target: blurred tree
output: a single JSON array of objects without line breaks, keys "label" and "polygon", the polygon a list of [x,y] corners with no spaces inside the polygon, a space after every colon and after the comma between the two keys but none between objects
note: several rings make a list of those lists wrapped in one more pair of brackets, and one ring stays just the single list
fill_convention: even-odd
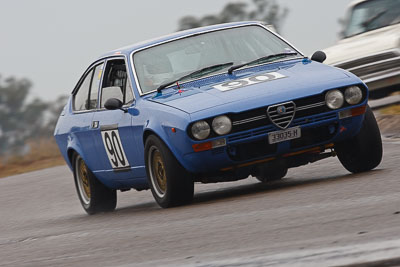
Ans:
[{"label": "blurred tree", "polygon": [[47,122],[44,127],[44,128],[47,134],[48,133],[53,134],[54,129],[58,120],[59,116],[67,102],[69,97],[68,95],[60,95],[54,102],[50,104],[47,110],[49,117],[48,121]]},{"label": "blurred tree", "polygon": [[10,152],[13,153],[19,153],[23,152],[27,140],[49,138],[53,134],[54,127],[60,112],[66,101],[66,97],[61,97],[53,103],[47,103],[37,98],[29,102],[27,100],[32,83],[25,79],[8,78],[3,82],[0,76],[0,155]]},{"label": "blurred tree", "polygon": [[24,117],[23,109],[24,103],[28,94],[31,84],[28,80],[23,79],[21,80],[17,80],[13,77],[6,79],[4,83],[0,81],[0,151],[0,155],[5,153],[11,148],[20,146],[23,144],[24,134],[21,130],[24,125],[23,121],[20,119]]},{"label": "blurred tree", "polygon": [[282,10],[276,2],[275,0],[252,0],[251,4],[251,8],[249,11],[249,4],[241,2],[233,3],[228,3],[219,14],[211,15],[207,15],[201,18],[197,18],[193,16],[186,16],[180,19],[179,22],[178,30],[184,30],[204,26],[222,23],[247,20],[253,20],[265,22],[265,23],[274,25],[274,26],[279,33],[281,25],[288,14],[288,10],[286,7]]}]

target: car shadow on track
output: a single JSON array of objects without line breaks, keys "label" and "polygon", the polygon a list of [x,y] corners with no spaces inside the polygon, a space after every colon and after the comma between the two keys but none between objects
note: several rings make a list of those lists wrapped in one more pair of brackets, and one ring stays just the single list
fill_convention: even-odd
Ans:
[{"label": "car shadow on track", "polygon": [[[323,177],[315,177],[309,178],[302,177],[298,178],[294,176],[283,179],[279,181],[264,184],[255,181],[255,178],[251,177],[247,179],[254,179],[254,183],[246,184],[234,185],[235,182],[232,182],[232,186],[220,188],[212,189],[205,191],[196,192],[192,203],[188,205],[179,207],[170,208],[162,211],[168,212],[170,210],[183,209],[192,206],[194,207],[199,205],[208,204],[221,201],[222,200],[230,200],[238,198],[242,196],[249,196],[259,194],[267,194],[270,192],[276,191],[289,190],[298,187],[313,186],[319,184],[339,183],[347,180],[369,178],[375,175],[379,172],[383,171],[382,169],[378,169],[367,172],[358,174],[353,174],[349,173],[344,175],[338,175]],[[116,210],[117,214],[134,213],[147,213],[156,211],[159,212],[161,208],[154,202],[146,202],[144,203],[123,207]]]},{"label": "car shadow on track", "polygon": [[[312,186],[318,184],[338,183],[346,180],[366,178],[384,170],[378,169],[367,172],[356,174],[349,173],[344,175],[340,175],[324,177],[302,178],[290,177],[282,179],[282,180],[269,183],[264,183],[256,182],[251,184],[229,187],[212,191],[196,193],[192,205],[195,205],[225,199],[236,198],[242,196],[256,194],[260,193],[265,194],[273,191],[282,190],[288,190],[297,187]],[[256,179],[251,177],[247,179]]]}]

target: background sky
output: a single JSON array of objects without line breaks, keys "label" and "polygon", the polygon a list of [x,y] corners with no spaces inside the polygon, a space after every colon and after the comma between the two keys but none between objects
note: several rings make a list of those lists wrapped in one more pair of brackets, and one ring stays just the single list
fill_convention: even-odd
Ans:
[{"label": "background sky", "polygon": [[[34,85],[31,92],[31,97],[39,97],[45,100],[52,100],[62,94],[69,94],[88,65],[100,55],[110,50],[137,42],[173,32],[177,29],[178,20],[185,15],[192,15],[200,17],[206,14],[217,14],[229,2],[252,2],[248,0],[200,0],[195,1],[181,0],[164,1],[160,0],[85,0],[1,0],[0,19],[0,74],[2,79],[12,76],[30,79]],[[289,12],[280,32],[287,40],[307,55],[332,45],[336,42],[340,28],[338,19],[344,17],[346,6],[353,0],[277,0],[281,7],[287,7]]]}]

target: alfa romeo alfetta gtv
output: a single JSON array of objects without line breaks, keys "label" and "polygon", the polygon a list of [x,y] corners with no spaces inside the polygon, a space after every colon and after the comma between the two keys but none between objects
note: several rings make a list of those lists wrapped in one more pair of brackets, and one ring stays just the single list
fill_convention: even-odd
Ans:
[{"label": "alfa romeo alfetta gtv", "polygon": [[368,88],[360,79],[347,71],[322,64],[326,54],[318,51],[309,59],[281,37],[258,22],[242,22],[206,27],[180,32],[154,40],[115,50],[102,56],[88,67],[74,89],[59,119],[55,132],[55,137],[62,154],[74,175],[77,192],[83,207],[89,214],[114,210],[116,206],[116,191],[151,189],[156,202],[163,208],[189,203],[193,198],[195,182],[207,183],[239,180],[252,176],[263,182],[284,178],[288,169],[337,155],[344,168],[354,173],[370,170],[380,163],[382,155],[381,137],[373,114],[367,105]]}]

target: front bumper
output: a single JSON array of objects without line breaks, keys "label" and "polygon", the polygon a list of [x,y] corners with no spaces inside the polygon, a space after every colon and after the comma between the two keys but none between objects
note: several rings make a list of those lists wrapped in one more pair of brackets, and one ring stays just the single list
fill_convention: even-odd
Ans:
[{"label": "front bumper", "polygon": [[227,170],[234,166],[246,166],[253,163],[255,164],[263,162],[266,159],[274,159],[278,158],[317,147],[323,147],[326,145],[345,140],[352,137],[358,133],[363,122],[364,114],[342,119],[340,119],[338,110],[325,113],[296,119],[290,124],[289,128],[297,126],[301,127],[302,136],[299,138],[270,145],[268,142],[268,133],[278,130],[275,126],[271,125],[256,128],[226,136],[226,146],[220,147],[205,151],[189,153],[183,156],[183,164],[191,173],[209,173]]}]

